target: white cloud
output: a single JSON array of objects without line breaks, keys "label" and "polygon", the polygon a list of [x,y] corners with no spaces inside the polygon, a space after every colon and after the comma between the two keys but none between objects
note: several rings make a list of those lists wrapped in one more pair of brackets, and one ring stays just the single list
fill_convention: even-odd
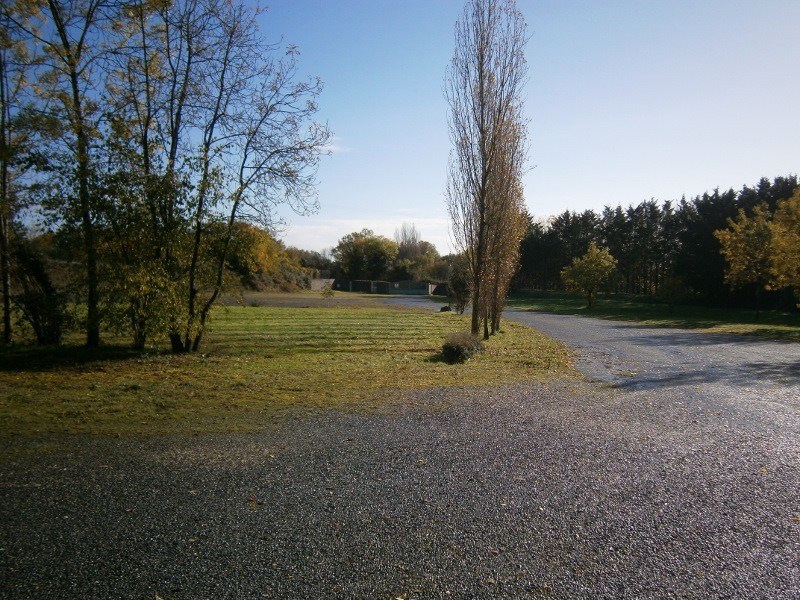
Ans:
[{"label": "white cloud", "polygon": [[333,136],[329,144],[324,147],[324,149],[332,154],[338,154],[349,153],[352,149],[342,143],[341,144],[342,138]]}]

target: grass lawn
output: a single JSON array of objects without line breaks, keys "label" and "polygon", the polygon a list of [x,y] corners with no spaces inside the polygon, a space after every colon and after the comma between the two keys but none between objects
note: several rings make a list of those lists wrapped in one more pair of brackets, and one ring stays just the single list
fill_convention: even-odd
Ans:
[{"label": "grass lawn", "polygon": [[627,321],[656,326],[706,330],[711,332],[761,336],[776,339],[800,342],[800,314],[774,311],[763,311],[758,319],[753,310],[740,310],[695,306],[675,305],[671,311],[666,305],[644,301],[639,297],[620,295],[600,295],[593,309],[588,309],[585,297],[569,294],[548,292],[514,294],[509,300],[506,306],[511,309],[535,311],[569,315],[580,315],[612,320]]},{"label": "grass lawn", "polygon": [[448,365],[437,357],[446,334],[468,328],[467,316],[379,306],[368,300],[341,303],[339,294],[329,305],[320,302],[318,293],[251,300],[250,305],[218,308],[199,354],[175,356],[158,349],[139,354],[125,348],[123,339],[92,352],[77,345],[46,349],[20,345],[0,351],[0,420],[4,437],[81,433],[109,435],[256,430],[278,418],[330,408],[358,410],[383,410],[402,388],[496,385],[529,380],[540,380],[570,372],[568,352],[559,344],[526,327],[506,321],[504,332],[489,340],[486,351],[462,365]]}]

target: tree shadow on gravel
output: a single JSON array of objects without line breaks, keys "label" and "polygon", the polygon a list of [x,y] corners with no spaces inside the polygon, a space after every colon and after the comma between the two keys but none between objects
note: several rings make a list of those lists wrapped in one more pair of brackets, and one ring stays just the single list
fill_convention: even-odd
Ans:
[{"label": "tree shadow on gravel", "polygon": [[800,385],[800,361],[796,361],[778,364],[761,361],[749,363],[733,367],[710,366],[704,368],[681,371],[673,371],[639,375],[614,381],[613,386],[619,389],[640,390],[687,386],[694,386],[721,383],[734,386],[745,386],[753,384],[767,384]]},{"label": "tree shadow on gravel", "polygon": [[[792,344],[791,340],[768,339],[768,337],[739,335],[727,333],[719,333],[698,331],[694,332],[685,332],[665,330],[650,326],[631,324],[614,325],[619,329],[639,331],[643,332],[641,336],[626,338],[625,341],[635,344],[652,345],[699,346],[711,346],[725,344],[750,345],[778,343],[788,345]],[[800,346],[797,346],[799,352]]]},{"label": "tree shadow on gravel", "polygon": [[787,363],[779,364],[764,362],[753,362],[744,367],[755,374],[759,377],[773,380],[789,384],[800,384],[800,359]]}]

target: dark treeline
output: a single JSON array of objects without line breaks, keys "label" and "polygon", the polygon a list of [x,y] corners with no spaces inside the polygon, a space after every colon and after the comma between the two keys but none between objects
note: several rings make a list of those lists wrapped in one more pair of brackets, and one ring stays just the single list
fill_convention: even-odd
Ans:
[{"label": "dark treeline", "polygon": [[[686,300],[716,305],[745,305],[753,300],[752,289],[746,287],[733,292],[724,282],[725,263],[715,231],[728,228],[728,218],[735,218],[740,208],[749,213],[756,206],[764,202],[772,212],[779,201],[789,198],[798,186],[797,175],[770,179],[763,178],[753,187],[745,186],[739,191],[718,189],[689,200],[684,198],[677,202],[649,200],[627,208],[606,206],[600,214],[592,210],[581,212],[566,211],[545,223],[532,221],[522,244],[520,269],[515,280],[515,289],[563,290],[560,273],[573,259],[584,254],[591,242],[608,249],[618,262],[616,275],[611,286],[612,291],[642,295],[657,295],[679,284]],[[773,292],[764,299],[773,306],[792,306],[789,292]]]}]

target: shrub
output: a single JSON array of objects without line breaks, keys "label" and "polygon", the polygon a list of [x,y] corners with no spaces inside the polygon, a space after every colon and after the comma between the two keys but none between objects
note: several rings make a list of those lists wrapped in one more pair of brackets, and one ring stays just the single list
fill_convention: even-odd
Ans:
[{"label": "shrub", "polygon": [[459,255],[453,259],[448,277],[448,294],[449,304],[453,305],[455,309],[459,314],[463,314],[470,300],[471,286],[468,263],[463,255]]},{"label": "shrub", "polygon": [[445,360],[450,363],[460,363],[465,361],[475,354],[484,350],[484,346],[482,340],[476,336],[466,332],[460,332],[458,333],[450,334],[446,339],[442,347],[442,354]]},{"label": "shrub", "polygon": [[65,294],[57,290],[51,279],[45,259],[28,239],[19,239],[13,250],[13,274],[16,291],[11,298],[22,314],[24,319],[33,329],[38,345],[60,344],[67,320],[66,305],[67,298]]}]

